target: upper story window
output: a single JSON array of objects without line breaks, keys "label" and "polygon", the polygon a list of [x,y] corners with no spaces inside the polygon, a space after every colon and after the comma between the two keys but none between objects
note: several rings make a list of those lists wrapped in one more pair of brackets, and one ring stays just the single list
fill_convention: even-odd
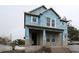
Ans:
[{"label": "upper story window", "polygon": [[52,20],[52,25],[54,28],[55,24],[55,20]]},{"label": "upper story window", "polygon": [[32,16],[31,17],[31,22],[34,23],[38,23],[38,17]]},{"label": "upper story window", "polygon": [[50,18],[47,17],[47,26],[50,26]]},{"label": "upper story window", "polygon": [[48,17],[47,18],[47,26],[54,27],[55,27],[55,20],[53,20]]},{"label": "upper story window", "polygon": [[61,23],[64,25],[64,22]]},{"label": "upper story window", "polygon": [[35,17],[33,17],[33,22],[36,22],[37,18]]}]

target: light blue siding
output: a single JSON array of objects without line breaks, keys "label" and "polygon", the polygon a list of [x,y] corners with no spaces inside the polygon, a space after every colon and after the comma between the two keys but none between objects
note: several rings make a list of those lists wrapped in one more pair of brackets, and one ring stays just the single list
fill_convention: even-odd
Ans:
[{"label": "light blue siding", "polygon": [[[40,23],[41,26],[46,26],[47,28],[47,23],[46,25],[47,22],[46,17],[49,17],[50,19],[50,21],[55,20],[56,22],[59,21],[58,17],[50,10],[44,13],[44,14],[40,16],[40,21],[41,25]],[[57,26],[57,23],[56,24]]]},{"label": "light blue siding", "polygon": [[26,23],[25,21],[25,26],[26,24],[30,25],[31,23],[31,16],[30,15],[26,15],[25,17]]},{"label": "light blue siding", "polygon": [[[42,15],[40,15],[40,19],[38,16],[38,24],[34,24],[36,25],[43,26],[43,27],[47,27],[47,22],[46,17],[49,17],[51,21],[54,20],[55,20],[56,24],[55,23],[56,27],[55,28],[63,29],[67,29],[67,24],[65,22],[64,26],[61,21],[60,22],[60,18],[59,20],[58,17],[50,10],[46,12]],[[26,15],[25,17],[25,21],[26,19],[25,25],[32,25],[31,20],[31,16],[30,15]],[[53,28],[53,27],[52,26],[52,28]]]}]

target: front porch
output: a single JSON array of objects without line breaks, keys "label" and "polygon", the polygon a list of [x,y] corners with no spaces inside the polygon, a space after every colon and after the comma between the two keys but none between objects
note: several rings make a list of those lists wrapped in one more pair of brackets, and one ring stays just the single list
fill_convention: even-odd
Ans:
[{"label": "front porch", "polygon": [[62,31],[49,29],[41,28],[28,27],[28,32],[26,33],[28,33],[26,37],[26,47],[27,45],[32,46],[40,46],[38,45],[43,46],[49,46],[54,47],[59,46],[63,46],[63,38]]}]

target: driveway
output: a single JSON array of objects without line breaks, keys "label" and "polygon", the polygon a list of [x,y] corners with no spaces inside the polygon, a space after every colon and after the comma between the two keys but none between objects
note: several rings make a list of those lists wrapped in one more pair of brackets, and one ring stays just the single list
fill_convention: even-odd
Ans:
[{"label": "driveway", "polygon": [[[12,51],[12,47],[8,45],[1,45],[0,43],[0,52],[8,51]],[[20,51],[24,51],[25,49],[25,47],[15,46],[15,50]]]},{"label": "driveway", "polygon": [[79,53],[79,45],[69,45],[68,48],[74,53]]},{"label": "driveway", "polygon": [[0,52],[7,51],[13,50],[12,49],[12,47],[8,45],[1,45],[0,43]]}]

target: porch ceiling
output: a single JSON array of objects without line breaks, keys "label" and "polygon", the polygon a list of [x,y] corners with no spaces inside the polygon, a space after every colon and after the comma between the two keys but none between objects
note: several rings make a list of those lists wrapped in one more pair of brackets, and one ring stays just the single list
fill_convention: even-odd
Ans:
[{"label": "porch ceiling", "polygon": [[30,25],[25,25],[28,27],[32,29],[37,29],[41,30],[46,29],[48,31],[52,31],[59,32],[63,32],[64,30],[65,29],[61,29],[49,27],[38,26]]}]

